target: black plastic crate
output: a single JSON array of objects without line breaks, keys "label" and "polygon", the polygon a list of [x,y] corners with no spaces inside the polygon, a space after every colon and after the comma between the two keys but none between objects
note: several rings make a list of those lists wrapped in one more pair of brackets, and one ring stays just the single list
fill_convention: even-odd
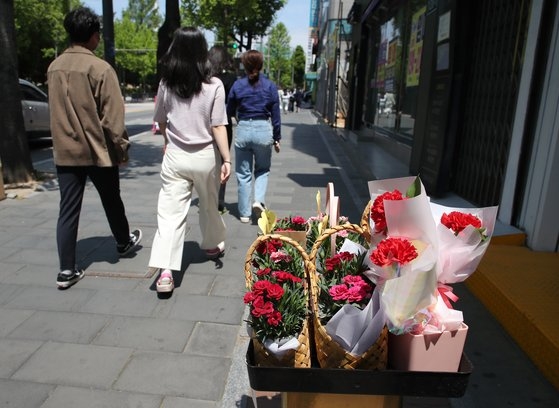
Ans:
[{"label": "black plastic crate", "polygon": [[252,341],[250,341],[246,355],[247,366],[250,385],[254,390],[261,391],[296,392],[350,394],[375,395],[392,395],[426,397],[442,397],[451,398],[462,397],[465,393],[473,366],[465,354],[462,355],[458,372],[432,372],[402,371],[389,369],[377,371],[367,370],[357,370],[313,367],[309,368],[263,367],[256,366],[254,362],[254,354]]}]

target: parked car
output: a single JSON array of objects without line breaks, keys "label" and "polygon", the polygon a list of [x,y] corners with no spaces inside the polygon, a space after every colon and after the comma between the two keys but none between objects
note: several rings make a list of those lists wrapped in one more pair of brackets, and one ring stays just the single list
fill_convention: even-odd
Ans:
[{"label": "parked car", "polygon": [[45,139],[51,139],[50,130],[50,119],[49,112],[48,97],[46,93],[32,83],[19,78],[19,84],[22,96],[22,102],[21,100],[24,122],[25,129],[29,141]]}]

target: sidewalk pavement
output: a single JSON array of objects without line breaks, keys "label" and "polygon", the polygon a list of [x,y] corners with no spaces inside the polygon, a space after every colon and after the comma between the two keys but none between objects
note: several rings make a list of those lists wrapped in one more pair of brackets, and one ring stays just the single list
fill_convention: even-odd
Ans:
[{"label": "sidewalk pavement", "polygon": [[[121,171],[121,189],[131,227],[143,229],[142,248],[131,257],[119,259],[96,191],[91,185],[86,189],[78,239],[79,266],[86,268],[86,277],[72,288],[63,291],[56,289],[55,281],[58,268],[55,234],[59,195],[55,181],[45,183],[40,190],[23,199],[0,200],[0,406],[29,408],[158,407],[219,408],[281,406],[279,398],[253,398],[244,361],[248,341],[245,323],[243,258],[257,234],[257,225],[240,224],[236,207],[236,182],[233,177],[228,183],[226,197],[229,213],[224,216],[229,231],[225,256],[217,261],[207,261],[199,246],[200,236],[196,197],[189,213],[182,272],[174,274],[176,289],[170,297],[155,293],[156,275],[147,266],[156,225],[156,213],[162,140],[148,131],[132,138],[131,163]],[[318,190],[324,196],[326,184],[332,182],[341,201],[341,213],[357,224],[368,200],[367,181],[372,177],[385,177],[367,170],[367,165],[375,146],[369,143],[351,144],[333,129],[321,124],[310,110],[283,116],[281,154],[274,153],[266,204],[281,216],[292,214],[307,217],[315,214],[315,197]],[[403,407],[559,407],[559,395],[485,309],[462,285],[455,285],[460,307],[470,328],[465,350],[474,365],[466,395],[459,399],[432,399],[404,398]],[[52,164],[43,163],[37,170],[52,171]],[[386,160],[396,166],[396,162],[386,155],[374,160]]]}]

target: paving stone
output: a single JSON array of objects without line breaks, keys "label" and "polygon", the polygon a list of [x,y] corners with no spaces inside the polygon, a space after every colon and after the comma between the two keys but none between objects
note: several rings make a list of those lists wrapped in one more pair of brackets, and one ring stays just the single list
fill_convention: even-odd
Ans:
[{"label": "paving stone", "polygon": [[157,305],[157,299],[144,293],[136,292],[130,292],[110,290],[100,290],[95,293],[81,308],[82,313],[83,312],[129,316],[150,316]]},{"label": "paving stone", "polygon": [[40,408],[125,408],[159,408],[161,405],[162,397],[153,395],[106,390],[100,390],[72,387],[58,386],[51,394],[45,403]]},{"label": "paving stone", "polygon": [[[18,308],[38,310],[67,311],[75,311],[92,295],[92,291],[86,289],[82,289],[78,287],[72,287],[71,290],[58,290],[53,283],[52,287],[23,287],[19,285],[6,285],[17,287],[20,293],[5,305],[9,308]],[[4,296],[0,295],[0,300]]]},{"label": "paving stone", "polygon": [[212,274],[188,273],[174,272],[175,291],[180,291],[180,293],[188,294],[207,295],[209,294],[215,280],[216,280],[216,276]]},{"label": "paving stone", "polygon": [[0,405],[4,408],[28,408],[41,407],[42,403],[48,398],[49,394],[55,387],[54,385],[40,384],[31,382],[17,381],[12,381],[0,379]]},{"label": "paving stone", "polygon": [[126,291],[134,291],[143,281],[143,279],[132,279],[121,277],[111,276],[113,277],[97,276],[90,276],[86,270],[86,276],[79,282],[79,287],[84,289],[103,290]]},{"label": "paving stone", "polygon": [[7,336],[9,333],[17,327],[34,313],[32,310],[16,310],[10,309],[0,308],[0,338]]},{"label": "paving stone", "polygon": [[[58,269],[58,255],[56,251],[44,249],[34,249],[34,245],[31,249],[20,249],[8,256],[3,257],[0,252],[0,257],[4,258],[6,262],[41,265],[51,265],[57,269]],[[2,248],[5,249],[11,249],[9,248]]]},{"label": "paving stone", "polygon": [[[49,265],[41,265],[19,264],[19,268],[14,272],[4,278],[3,282],[9,284],[29,286],[41,286],[48,287],[51,289],[56,287],[56,277],[58,272],[58,268],[55,268]],[[12,264],[3,264],[7,266]]]},{"label": "paving stone", "polygon": [[153,318],[114,317],[94,341],[94,344],[119,347],[128,347],[140,350],[155,351],[182,352],[194,328],[194,322]]},{"label": "paving stone", "polygon": [[14,273],[23,268],[25,267],[20,264],[21,263],[13,263],[3,262],[1,267],[0,270],[0,282],[12,283],[10,281]]},{"label": "paving stone", "polygon": [[236,336],[238,331],[238,325],[231,325],[217,324],[201,322],[196,324],[186,348],[185,352],[195,354],[231,358],[234,348],[236,340]]},{"label": "paving stone", "polygon": [[[12,262],[16,263],[20,263],[17,257],[18,249],[16,248],[0,247],[0,261],[5,262]],[[15,262],[14,262],[14,258],[15,258]]]},{"label": "paving stone", "polygon": [[166,397],[163,402],[160,408],[186,408],[184,407],[193,408],[217,408],[218,404],[213,401],[209,401],[195,400],[186,398],[174,397]]},{"label": "paving stone", "polygon": [[[187,320],[219,323],[232,324],[239,324],[241,318],[244,305],[240,299],[236,299],[221,297],[210,297],[195,295],[178,298],[169,314],[169,318],[174,319],[183,319]],[[188,313],[183,312],[188,310]]]},{"label": "paving stone", "polygon": [[82,345],[66,343],[60,343],[48,342],[41,347],[12,375],[12,379],[51,384],[55,384],[106,389],[110,388],[129,359],[132,353],[132,349],[90,345]]},{"label": "paving stone", "polygon": [[39,341],[14,340],[0,339],[0,378],[9,378],[43,343]]},{"label": "paving stone", "polygon": [[106,324],[109,320],[109,317],[101,315],[78,313],[39,311],[29,318],[13,331],[12,331],[8,337],[14,339],[35,339],[43,341],[56,341],[66,343],[89,344]]},{"label": "paving stone", "polygon": [[210,294],[212,296],[220,296],[235,297],[242,298],[246,290],[244,278],[239,274],[236,276],[220,276],[216,278]]},{"label": "paving stone", "polygon": [[227,375],[230,359],[211,357],[205,357],[183,354],[146,352],[136,352],[114,385],[115,389],[134,392],[142,392],[160,395],[172,396],[211,401],[218,401],[221,397]]}]

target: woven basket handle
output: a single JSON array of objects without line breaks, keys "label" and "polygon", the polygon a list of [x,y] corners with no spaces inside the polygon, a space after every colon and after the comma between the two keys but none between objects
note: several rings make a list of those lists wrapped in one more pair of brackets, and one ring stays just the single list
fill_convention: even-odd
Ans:
[{"label": "woven basket handle", "polygon": [[366,236],[362,228],[356,224],[346,223],[332,227],[325,230],[314,243],[309,255],[309,265],[308,273],[311,287],[312,309],[317,314],[318,290],[318,278],[316,272],[316,260],[318,252],[324,241],[332,235],[342,231],[351,231]]},{"label": "woven basket handle", "polygon": [[371,240],[370,216],[371,207],[372,205],[372,201],[369,201],[366,206],[362,214],[362,215],[360,223],[360,227],[362,228],[364,237],[369,241]]}]

